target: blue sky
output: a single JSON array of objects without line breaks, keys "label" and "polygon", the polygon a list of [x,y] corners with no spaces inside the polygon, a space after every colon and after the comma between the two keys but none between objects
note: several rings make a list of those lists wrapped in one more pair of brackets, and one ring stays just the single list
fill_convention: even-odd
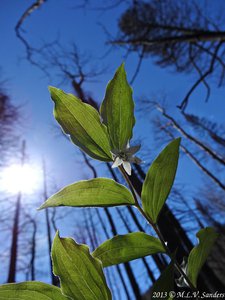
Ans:
[{"label": "blue sky", "polygon": [[[0,65],[2,69],[2,77],[8,79],[6,87],[9,94],[16,105],[23,105],[23,135],[27,142],[30,161],[40,164],[43,156],[45,157],[49,171],[58,187],[90,176],[84,165],[80,164],[77,148],[64,139],[56,136],[56,132],[53,126],[55,122],[52,114],[53,104],[50,99],[47,87],[49,85],[58,86],[72,93],[71,87],[67,85],[59,85],[60,80],[57,74],[51,74],[51,80],[44,76],[42,72],[25,60],[24,46],[16,36],[14,27],[24,11],[33,1],[0,0],[0,38],[1,42],[0,53]],[[60,43],[66,47],[74,42],[82,52],[91,54],[93,65],[107,65],[107,71],[99,77],[96,82],[85,84],[86,88],[100,103],[104,96],[106,84],[112,77],[116,69],[124,60],[124,51],[118,48],[111,51],[108,55],[104,56],[111,46],[106,44],[107,38],[99,24],[103,24],[112,35],[117,34],[117,20],[125,7],[121,5],[115,9],[103,12],[94,10],[79,10],[74,8],[75,1],[49,0],[39,9],[26,19],[23,25],[26,37],[33,45],[38,47],[44,42],[50,42],[59,37]],[[133,86],[134,92],[134,99],[145,97],[160,96],[165,94],[167,98],[168,110],[179,119],[180,115],[176,106],[183,97],[195,78],[193,74],[177,74],[171,69],[161,69],[153,63],[153,59],[149,58],[144,61],[140,72]],[[188,111],[224,123],[225,104],[224,99],[224,88],[218,89],[212,83],[212,94],[208,103],[204,103],[205,89],[201,87],[192,95]],[[154,158],[165,145],[165,141],[157,141],[157,145],[161,145],[160,149],[156,148],[150,120],[153,116],[147,112],[140,117],[135,128],[134,140],[143,140],[143,145],[150,149],[149,160]],[[194,193],[193,186],[198,187],[202,177],[191,161],[185,158],[180,160],[177,182],[183,184],[188,191],[191,187]],[[127,78],[131,79],[137,63],[136,54],[131,54],[126,61]],[[105,169],[99,169],[99,175],[105,175]],[[99,161],[94,163],[96,167],[100,165]],[[136,106],[138,111],[138,100]]]},{"label": "blue sky", "polygon": [[[53,127],[54,121],[52,114],[52,105],[47,88],[48,85],[59,85],[60,80],[55,74],[51,74],[52,80],[48,80],[41,71],[30,65],[24,58],[24,47],[15,35],[14,27],[21,15],[32,1],[6,1],[2,0],[0,14],[1,38],[3,45],[0,50],[1,64],[3,77],[8,79],[7,88],[14,102],[20,104],[25,104],[23,110],[25,112],[24,133],[28,143],[28,151],[34,160],[45,155],[50,169],[52,170],[60,184],[83,176],[82,171],[78,173],[71,170],[69,156],[72,160],[76,151],[72,145],[60,138],[56,139]],[[87,88],[99,102],[103,99],[106,84],[111,78],[115,70],[124,59],[124,51],[118,50],[112,51],[102,60],[102,56],[110,49],[106,44],[107,37],[98,23],[102,23],[113,36],[117,31],[117,20],[124,9],[123,4],[116,9],[104,12],[92,10],[78,10],[74,8],[74,1],[57,1],[48,1],[38,10],[33,13],[31,17],[27,18],[23,25],[26,38],[35,46],[40,46],[42,42],[54,41],[58,36],[61,44],[66,46],[75,42],[80,50],[90,54],[93,59],[93,65],[103,64],[108,67],[106,73],[99,77],[97,82],[86,84]],[[161,69],[153,64],[152,59],[145,59],[141,71],[133,86],[134,92],[134,98],[156,96],[166,94],[169,110],[178,115],[176,105],[184,95],[186,91],[193,81],[193,75],[182,75],[167,69]],[[222,97],[224,89],[216,90],[207,105],[202,99],[205,92],[204,88],[200,88],[192,97],[189,109],[203,116],[207,115],[212,121],[216,119],[222,121],[224,116],[223,110],[217,108],[225,106]],[[147,126],[148,122],[148,115],[146,119],[139,119],[135,129],[136,136],[143,136],[152,140],[151,126]],[[129,79],[133,76],[137,61],[136,55],[130,55],[125,63]],[[72,91],[70,86],[60,86],[67,91]],[[76,161],[74,165],[76,170]]]}]

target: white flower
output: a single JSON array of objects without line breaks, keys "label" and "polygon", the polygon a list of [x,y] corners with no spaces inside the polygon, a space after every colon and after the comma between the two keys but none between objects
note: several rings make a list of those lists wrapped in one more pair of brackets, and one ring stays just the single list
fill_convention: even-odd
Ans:
[{"label": "white flower", "polygon": [[131,175],[131,165],[129,161],[123,161],[118,155],[115,159],[113,164],[112,167],[113,168],[120,167],[118,166],[123,165],[124,168],[128,175]]},{"label": "white flower", "polygon": [[137,157],[133,155],[140,149],[140,145],[129,147],[129,143],[126,148],[122,150],[112,150],[112,154],[114,162],[112,166],[113,169],[122,165],[124,169],[128,175],[131,175],[131,163],[135,163],[140,164],[141,162],[141,160]]}]

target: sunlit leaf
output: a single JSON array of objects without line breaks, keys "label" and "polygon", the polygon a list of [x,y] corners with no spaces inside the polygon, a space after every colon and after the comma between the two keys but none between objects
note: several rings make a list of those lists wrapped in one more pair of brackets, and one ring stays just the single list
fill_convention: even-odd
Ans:
[{"label": "sunlit leaf", "polygon": [[64,93],[62,90],[52,87],[48,87],[51,94],[51,97],[55,104],[54,112],[54,116],[61,126],[64,132],[69,135],[74,144],[75,144],[79,147],[89,155],[94,158],[103,161],[111,161],[112,159],[110,152],[110,146],[108,134],[105,125],[101,123],[99,113],[92,106],[85,103],[73,95]]},{"label": "sunlit leaf", "polygon": [[162,245],[159,239],[146,234],[142,232],[135,232],[124,235],[120,235],[116,236],[111,239],[106,241],[102,244],[93,252],[93,256],[101,260],[104,267],[118,264],[126,262],[152,254],[166,252]]},{"label": "sunlit leaf", "polygon": [[172,260],[171,262],[167,267],[162,273],[159,278],[154,284],[151,290],[151,298],[149,299],[154,299],[159,300],[164,299],[169,300],[174,298],[176,296],[173,294],[174,288],[174,263]]},{"label": "sunlit leaf", "polygon": [[156,222],[159,214],[169,194],[174,181],[175,176],[178,163],[179,153],[180,138],[178,138],[169,143],[165,148],[153,162],[149,169],[144,182],[141,196],[142,200],[143,207],[146,214],[151,218],[153,222]]},{"label": "sunlit leaf", "polygon": [[49,198],[39,209],[50,207],[62,206],[83,207],[95,207],[129,205],[133,205],[134,201],[133,197],[130,191],[124,186],[118,183],[111,179],[103,178],[95,178],[95,179],[80,181],[67,186]]},{"label": "sunlit leaf", "polygon": [[218,235],[213,228],[207,227],[208,228],[201,229],[196,235],[199,240],[199,244],[193,248],[189,255],[188,259],[188,263],[187,270],[188,277],[194,286],[195,286],[196,288],[198,275],[208,256],[218,236]]},{"label": "sunlit leaf", "polygon": [[135,123],[134,112],[134,104],[132,96],[132,90],[130,86],[127,81],[126,74],[123,63],[118,69],[115,74],[113,78],[109,83],[107,87],[105,97],[101,106],[101,113],[103,120],[104,124],[107,126],[111,142],[112,149],[121,150],[125,149],[129,140],[132,138],[132,133],[133,127]]},{"label": "sunlit leaf", "polygon": [[30,281],[31,282],[27,282],[12,284],[5,284],[0,286],[0,299],[4,300],[8,299],[9,300],[31,300],[29,299],[38,300],[69,300],[69,298],[68,298],[62,294],[60,289],[54,286],[40,282]]},{"label": "sunlit leaf", "polygon": [[60,238],[58,232],[57,233],[53,241],[52,252],[53,270],[54,274],[60,278],[61,287],[63,294],[70,297],[74,300],[111,300],[111,292],[107,286],[101,263],[99,260],[92,257],[87,246],[78,244],[71,238]]}]

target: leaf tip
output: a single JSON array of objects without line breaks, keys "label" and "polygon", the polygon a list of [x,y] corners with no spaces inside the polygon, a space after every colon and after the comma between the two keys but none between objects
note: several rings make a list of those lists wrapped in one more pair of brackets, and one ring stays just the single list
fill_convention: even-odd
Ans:
[{"label": "leaf tip", "polygon": [[52,247],[54,247],[55,243],[57,243],[57,241],[61,241],[59,231],[57,228],[53,241],[53,243]]},{"label": "leaf tip", "polygon": [[52,86],[48,86],[48,89],[51,94],[52,94],[57,90],[59,90],[57,88]]},{"label": "leaf tip", "polygon": [[174,140],[174,144],[175,143],[179,146],[181,142],[181,137],[177,138]]},{"label": "leaf tip", "polygon": [[119,68],[123,69],[124,71],[125,69],[125,62],[123,61],[120,66]]},{"label": "leaf tip", "polygon": [[54,102],[55,101],[56,93],[56,88],[51,86],[49,86],[48,89],[50,93],[51,98]]},{"label": "leaf tip", "polygon": [[40,211],[45,208],[45,203],[43,204],[38,208],[35,210]]},{"label": "leaf tip", "polygon": [[37,207],[37,211],[39,211],[48,207],[48,204],[46,200],[38,209]]},{"label": "leaf tip", "polygon": [[125,61],[124,63],[123,61],[117,70],[116,74],[117,73],[121,73],[126,75],[125,65]]},{"label": "leaf tip", "polygon": [[166,148],[168,147],[169,148],[179,154],[179,149],[181,141],[181,137],[177,138],[173,140],[172,140]]},{"label": "leaf tip", "polygon": [[50,93],[51,97],[51,99],[55,102],[59,99],[60,93],[61,92],[63,91],[57,88],[52,86],[48,86],[48,89]]}]

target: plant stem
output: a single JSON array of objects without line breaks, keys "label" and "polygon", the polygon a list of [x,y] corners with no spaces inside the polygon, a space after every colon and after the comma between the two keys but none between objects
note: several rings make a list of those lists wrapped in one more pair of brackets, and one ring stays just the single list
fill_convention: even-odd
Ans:
[{"label": "plant stem", "polygon": [[123,176],[130,188],[132,194],[135,201],[135,205],[136,205],[140,206],[139,205],[136,193],[134,188],[130,180],[128,175],[122,166],[119,166],[119,170],[120,170]]},{"label": "plant stem", "polygon": [[120,170],[130,189],[135,201],[135,205],[136,207],[142,215],[148,222],[150,224],[160,240],[168,256],[172,259],[174,259],[174,260],[175,266],[178,272],[183,276],[185,280],[188,284],[192,291],[197,292],[197,290],[187,276],[180,266],[178,262],[173,257],[173,256],[167,244],[164,240],[163,236],[160,231],[158,227],[144,211],[140,205],[134,188],[131,182],[129,177],[126,172],[122,166],[120,166],[119,169]]},{"label": "plant stem", "polygon": [[[158,224],[153,223],[151,219],[148,217],[138,203],[138,206],[136,205],[137,208],[141,214],[142,214],[152,227],[158,236],[166,252],[171,259],[173,258],[173,256],[166,242],[165,242],[163,237],[157,225]],[[193,285],[176,260],[175,258],[174,260],[175,266],[177,270],[185,279],[189,286],[193,291],[197,291],[197,290]]]}]

